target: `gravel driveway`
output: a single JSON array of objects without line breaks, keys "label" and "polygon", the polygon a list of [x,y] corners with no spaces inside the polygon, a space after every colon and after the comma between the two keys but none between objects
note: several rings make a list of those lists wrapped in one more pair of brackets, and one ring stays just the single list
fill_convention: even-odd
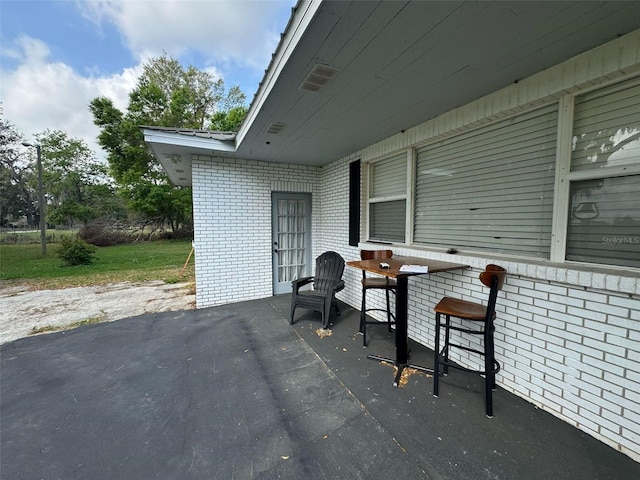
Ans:
[{"label": "gravel driveway", "polygon": [[51,327],[62,331],[66,327],[86,320],[99,321],[112,321],[147,313],[195,309],[195,296],[191,291],[191,283],[167,284],[161,281],[140,283],[122,283],[85,287],[78,287],[55,290],[31,290],[25,286],[0,287],[0,344],[28,336],[35,330]]}]

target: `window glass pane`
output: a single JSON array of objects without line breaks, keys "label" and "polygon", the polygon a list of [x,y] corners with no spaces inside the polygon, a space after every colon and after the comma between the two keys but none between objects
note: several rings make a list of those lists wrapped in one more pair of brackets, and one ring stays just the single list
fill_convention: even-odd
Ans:
[{"label": "window glass pane", "polygon": [[406,151],[400,154],[390,158],[376,162],[371,165],[370,176],[370,198],[402,195],[406,195],[406,182],[407,178],[406,163]]},{"label": "window glass pane", "polygon": [[[405,237],[407,184],[407,151],[370,164],[369,169],[369,239],[375,241],[396,242],[405,243]],[[390,197],[394,197],[393,201]]]},{"label": "window glass pane", "polygon": [[423,148],[417,151],[414,239],[416,243],[449,247],[492,251],[548,258],[550,249],[556,154],[558,111],[557,103]]},{"label": "window glass pane", "polygon": [[575,182],[571,183],[570,210],[566,258],[568,260],[636,267],[640,267],[640,176],[628,176]]},{"label": "window glass pane", "polygon": [[370,239],[376,241],[383,241],[404,243],[405,239],[405,220],[406,204],[405,200],[387,202],[375,203],[370,204]]},{"label": "window glass pane", "polygon": [[573,171],[589,170],[606,167],[614,167],[640,163],[640,82],[636,79],[576,97],[575,106],[571,169]]}]

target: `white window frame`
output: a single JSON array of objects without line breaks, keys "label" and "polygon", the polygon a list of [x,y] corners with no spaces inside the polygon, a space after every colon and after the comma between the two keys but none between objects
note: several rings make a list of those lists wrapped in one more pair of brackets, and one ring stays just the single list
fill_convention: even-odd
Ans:
[{"label": "white window frame", "polygon": [[[575,98],[580,95],[605,88],[635,78],[632,76],[625,79],[619,79],[611,83],[584,90],[562,97],[560,101],[558,129],[556,173],[552,227],[552,239],[550,261],[558,263],[574,263],[581,264],[585,263],[566,260],[566,248],[568,237],[568,229],[571,182],[634,175],[640,175],[640,165],[628,165],[616,167],[605,167],[597,169],[571,172],[572,138],[573,134],[574,112]],[[596,264],[604,266],[611,266],[607,264]]]},{"label": "white window frame", "polygon": [[[368,242],[408,245],[412,244],[413,227],[412,229],[413,217],[413,199],[412,194],[414,185],[415,159],[415,150],[412,148],[397,151],[389,155],[371,160],[367,162],[366,214],[366,238]],[[370,237],[371,220],[370,216],[371,204],[405,200],[405,242],[386,241],[377,239],[373,240]],[[404,193],[399,193],[396,195],[390,195],[375,197],[371,197],[372,170],[376,163],[399,156],[404,153],[406,157],[406,183]]]}]

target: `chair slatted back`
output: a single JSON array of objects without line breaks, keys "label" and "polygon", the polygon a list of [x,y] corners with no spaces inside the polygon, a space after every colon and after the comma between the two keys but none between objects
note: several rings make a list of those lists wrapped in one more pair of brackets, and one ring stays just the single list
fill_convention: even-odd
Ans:
[{"label": "chair slatted back", "polygon": [[[361,260],[380,259],[392,258],[393,254],[392,250],[361,250],[360,252]],[[366,270],[362,270],[363,279],[367,278]]]},{"label": "chair slatted back", "polygon": [[362,260],[376,259],[378,258],[382,259],[387,258],[391,258],[393,254],[392,250],[361,250],[360,255]]},{"label": "chair slatted back", "polygon": [[345,261],[338,253],[331,251],[327,251],[320,255],[316,260],[316,269],[314,277],[314,289],[321,292],[326,292],[333,288],[336,282],[341,281],[345,266]]}]

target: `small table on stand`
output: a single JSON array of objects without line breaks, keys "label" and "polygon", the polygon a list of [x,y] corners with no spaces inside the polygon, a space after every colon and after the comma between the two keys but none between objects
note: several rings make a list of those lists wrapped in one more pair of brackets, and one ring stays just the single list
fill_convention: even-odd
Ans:
[{"label": "small table on stand", "polygon": [[[434,273],[469,268],[469,265],[427,259],[416,257],[394,257],[382,260],[388,264],[390,268],[381,268],[381,259],[360,260],[347,262],[348,266],[396,279],[397,283],[396,312],[395,338],[396,358],[392,359],[376,355],[368,355],[367,358],[392,363],[398,368],[393,384],[397,388],[403,371],[406,366],[427,373],[433,374],[434,370],[408,363],[409,352],[408,343],[408,277],[416,275]],[[429,267],[427,272],[404,272],[399,269],[404,265],[417,265]]]}]

